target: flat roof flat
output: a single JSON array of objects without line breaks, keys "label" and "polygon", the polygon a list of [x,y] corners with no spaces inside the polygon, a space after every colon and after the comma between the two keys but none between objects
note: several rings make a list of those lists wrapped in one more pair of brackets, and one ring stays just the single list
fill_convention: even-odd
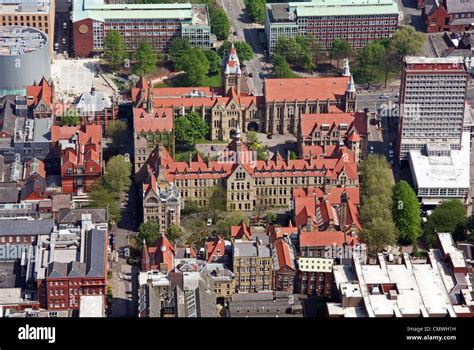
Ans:
[{"label": "flat roof flat", "polygon": [[459,56],[439,57],[435,57],[413,56],[406,56],[405,58],[405,62],[411,64],[437,64],[464,63],[464,61],[463,57]]},{"label": "flat roof flat", "polygon": [[290,11],[296,11],[297,17],[316,16],[343,16],[366,15],[398,15],[399,11],[397,2],[393,0],[328,0],[315,0],[308,2],[289,2]]},{"label": "flat roof flat", "polygon": [[[76,22],[88,18],[102,22],[106,20],[121,19],[178,19],[184,21],[189,21],[194,24],[199,25],[208,24],[207,7],[202,5],[194,5],[187,3],[161,4],[107,4],[102,0],[73,0],[73,7],[72,22]],[[205,16],[203,13],[205,10]]]},{"label": "flat roof flat", "polygon": [[451,156],[429,156],[425,155],[419,150],[410,150],[409,155],[410,161],[412,168],[412,175],[418,188],[441,188],[445,189],[454,188],[469,188],[470,184],[470,132],[463,132],[462,139],[461,150],[451,150]]}]

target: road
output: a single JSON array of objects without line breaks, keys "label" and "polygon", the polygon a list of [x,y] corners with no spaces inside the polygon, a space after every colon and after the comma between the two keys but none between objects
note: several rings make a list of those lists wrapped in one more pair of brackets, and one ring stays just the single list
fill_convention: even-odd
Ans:
[{"label": "road", "polygon": [[59,0],[56,7],[55,22],[54,46],[54,50],[59,54],[64,54],[65,52],[69,55],[71,53],[72,43],[72,36],[70,16],[70,7],[66,0]]},{"label": "road", "polygon": [[247,85],[252,93],[259,96],[263,95],[263,80],[260,76],[265,60],[263,52],[264,49],[260,43],[258,37],[258,32],[251,21],[245,9],[245,6],[242,0],[222,0],[222,4],[231,21],[232,33],[236,32],[237,36],[232,34],[231,40],[238,41],[244,41],[250,44],[254,53],[253,59],[245,62],[247,72],[252,73],[253,77],[249,78],[247,74],[245,74],[245,80]]}]

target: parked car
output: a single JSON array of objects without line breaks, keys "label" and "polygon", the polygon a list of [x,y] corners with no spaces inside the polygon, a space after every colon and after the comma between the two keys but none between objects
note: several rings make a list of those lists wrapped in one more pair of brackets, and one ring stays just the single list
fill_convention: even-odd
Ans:
[{"label": "parked car", "polygon": [[272,139],[272,134],[267,134],[267,139]]},{"label": "parked car", "polygon": [[252,78],[253,77],[253,73],[250,72],[248,75],[248,77]]},{"label": "parked car", "polygon": [[211,151],[216,151],[216,146],[212,145],[214,146],[211,146]]},{"label": "parked car", "polygon": [[234,31],[233,34],[235,36],[239,35],[238,34],[237,31]]},{"label": "parked car", "polygon": [[207,220],[207,224],[205,224],[209,227],[210,225],[211,227],[213,222],[211,218],[208,218]]},{"label": "parked car", "polygon": [[383,99],[388,99],[391,97],[389,96],[391,95],[385,94],[382,95],[378,98]]}]

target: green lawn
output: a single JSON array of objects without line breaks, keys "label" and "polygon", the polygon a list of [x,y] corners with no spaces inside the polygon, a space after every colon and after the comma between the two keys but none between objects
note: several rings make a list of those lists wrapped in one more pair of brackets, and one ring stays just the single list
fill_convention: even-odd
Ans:
[{"label": "green lawn", "polygon": [[[200,86],[211,87],[221,87],[221,76],[222,75],[218,74],[217,75],[207,76],[203,82],[204,83]],[[180,76],[174,78],[165,80],[164,81],[160,83],[155,85],[154,87],[162,88],[163,87],[177,87],[184,86],[181,79],[180,80]]]}]

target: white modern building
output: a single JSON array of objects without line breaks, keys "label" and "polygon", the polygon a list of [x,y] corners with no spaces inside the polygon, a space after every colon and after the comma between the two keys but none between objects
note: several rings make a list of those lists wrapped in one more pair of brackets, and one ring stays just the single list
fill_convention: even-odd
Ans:
[{"label": "white modern building", "polygon": [[428,143],[425,150],[409,150],[409,163],[414,184],[418,195],[423,205],[438,205],[441,201],[451,199],[459,199],[465,203],[468,196],[470,184],[470,132],[464,132],[462,138],[462,146],[460,150],[453,150],[447,143]]}]

